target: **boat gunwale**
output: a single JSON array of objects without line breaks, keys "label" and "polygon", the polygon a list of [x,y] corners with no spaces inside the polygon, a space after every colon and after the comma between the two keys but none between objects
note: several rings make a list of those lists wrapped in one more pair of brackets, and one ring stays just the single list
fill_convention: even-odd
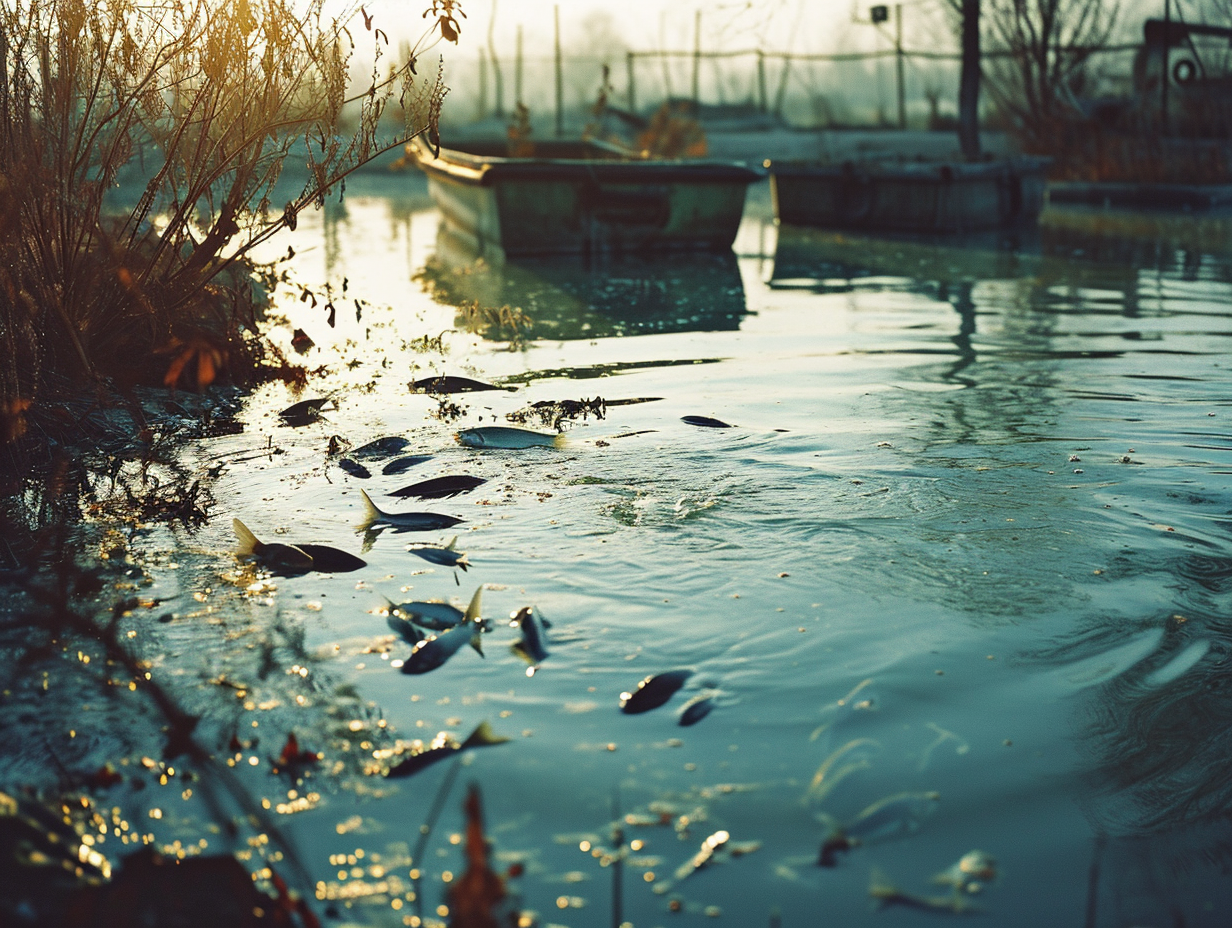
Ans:
[{"label": "boat gunwale", "polygon": [[[408,148],[420,169],[431,176],[442,177],[461,184],[490,187],[503,182],[552,180],[571,183],[580,181],[593,183],[643,185],[650,184],[751,184],[766,178],[766,171],[738,163],[708,160],[667,160],[600,158],[515,158],[471,153],[459,148],[441,147],[434,158],[422,143],[412,142]],[[595,146],[600,151],[610,150],[605,146]],[[611,148],[611,153],[619,153],[621,149]]]}]

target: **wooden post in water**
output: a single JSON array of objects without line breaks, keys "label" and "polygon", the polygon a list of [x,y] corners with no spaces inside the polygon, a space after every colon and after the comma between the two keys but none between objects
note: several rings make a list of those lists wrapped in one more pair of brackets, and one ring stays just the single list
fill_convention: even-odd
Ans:
[{"label": "wooden post in water", "polygon": [[520,23],[517,27],[516,37],[515,66],[515,98],[518,105],[523,105],[523,31]]},{"label": "wooden post in water", "polygon": [[701,51],[701,25],[702,13],[699,8],[695,13],[695,40],[693,60],[691,91],[692,99],[696,107],[700,105],[699,86]]},{"label": "wooden post in water", "polygon": [[630,113],[636,113],[635,69],[635,55],[633,51],[627,51],[626,56],[627,78],[627,107]]},{"label": "wooden post in water", "polygon": [[902,40],[902,3],[895,4],[895,29],[896,74],[897,86],[898,119],[900,131],[906,129],[905,93],[904,78],[904,56]]},{"label": "wooden post in water", "polygon": [[479,61],[479,79],[478,102],[476,114],[476,119],[481,120],[485,118],[487,114],[487,58],[484,49],[480,48],[478,51]]},{"label": "wooden post in water", "polygon": [[1161,53],[1161,103],[1160,107],[1161,121],[1161,135],[1166,135],[1168,130],[1169,116],[1168,86],[1169,82],[1170,44],[1171,33],[1170,28],[1170,0],[1164,0],[1164,18],[1163,39]]},{"label": "wooden post in water", "polygon": [[757,55],[758,106],[760,112],[765,113],[768,105],[766,84],[765,65],[765,56],[762,50],[758,48]]},{"label": "wooden post in water", "polygon": [[980,160],[980,146],[978,116],[978,106],[980,82],[980,39],[979,26],[980,0],[962,0],[961,52],[962,56],[959,96],[959,140],[964,159],[970,162]]},{"label": "wooden post in water", "polygon": [[495,102],[494,115],[498,118],[502,118],[504,114],[503,107],[503,84],[502,75],[494,41],[494,28],[496,16],[497,2],[493,0],[492,9],[487,37],[488,55],[492,65],[494,82]]},{"label": "wooden post in water", "polygon": [[555,5],[554,10],[555,32],[555,66],[556,116],[555,131],[558,138],[563,136],[563,83],[562,60],[560,30],[559,5]]}]

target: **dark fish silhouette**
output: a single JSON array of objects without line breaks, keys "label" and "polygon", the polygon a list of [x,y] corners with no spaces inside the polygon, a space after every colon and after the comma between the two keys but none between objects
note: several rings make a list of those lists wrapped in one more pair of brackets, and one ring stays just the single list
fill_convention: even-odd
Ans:
[{"label": "dark fish silhouette", "polygon": [[367,479],[371,477],[371,472],[363,465],[358,462],[346,457],[337,460],[337,465],[348,474],[360,479]]},{"label": "dark fish silhouette", "polygon": [[410,468],[431,459],[430,455],[410,455],[397,458],[387,463],[382,469],[382,473],[386,475],[393,475],[402,473]]},{"label": "dark fish silhouette", "polygon": [[620,699],[620,710],[627,714],[636,714],[648,711],[663,705],[677,692],[692,675],[692,670],[678,669],[661,674],[645,677],[632,692],[622,692]]},{"label": "dark fish silhouette", "polygon": [[682,726],[690,726],[697,723],[709,714],[715,706],[713,693],[702,693],[687,701],[681,708],[678,715],[678,724]]},{"label": "dark fish silhouette", "polygon": [[495,745],[507,742],[511,739],[494,734],[486,721],[478,725],[464,741],[459,742],[447,732],[441,732],[423,749],[407,757],[389,770],[386,774],[386,778],[405,778],[419,772],[432,764],[470,748]]},{"label": "dark fish silhouette", "polygon": [[564,446],[565,438],[563,434],[552,434],[517,428],[498,426],[480,426],[461,430],[454,436],[458,442],[466,447],[511,450],[538,447],[552,447],[559,448]]},{"label": "dark fish silhouette", "polygon": [[407,550],[429,562],[449,567],[457,567],[465,571],[469,568],[470,564],[467,558],[467,552],[456,551],[457,536],[454,536],[445,546],[419,545],[408,546]]},{"label": "dark fish silhouette", "polygon": [[387,617],[387,624],[390,629],[400,636],[403,640],[412,645],[416,645],[426,637],[424,631],[403,615],[392,609]]},{"label": "dark fish silhouette", "polygon": [[445,632],[425,638],[414,646],[410,655],[402,664],[401,672],[407,674],[421,674],[439,668],[463,646],[468,643],[483,657],[481,637],[483,625],[480,615],[480,604],[482,589],[481,585],[475,593],[461,623]]},{"label": "dark fish silhouette", "polygon": [[486,478],[481,478],[464,475],[458,475],[434,478],[406,486],[387,494],[394,497],[413,497],[423,499],[449,498],[471,490],[487,482]]},{"label": "dark fish silhouette", "polygon": [[294,427],[306,426],[320,420],[323,416],[321,415],[322,407],[332,401],[328,398],[316,398],[296,403],[282,410],[278,414],[285,424]]},{"label": "dark fish silhouette", "polygon": [[515,653],[529,664],[527,675],[532,676],[537,668],[549,655],[546,645],[545,621],[541,620],[532,607],[523,607],[511,617],[510,624],[519,626],[522,633],[521,639],[510,647]]},{"label": "dark fish silhouette", "polygon": [[411,392],[435,394],[444,394],[504,390],[510,390],[515,389],[477,381],[469,378],[453,376],[440,376],[416,380],[410,384]]},{"label": "dark fish silhouette", "polygon": [[400,436],[388,436],[371,441],[350,452],[350,457],[368,459],[389,457],[399,453],[410,443],[408,439]]},{"label": "dark fish silhouette", "polygon": [[682,417],[682,421],[688,424],[700,427],[717,428],[731,428],[731,425],[718,419],[702,416],[689,415]]},{"label": "dark fish silhouette", "polygon": [[445,631],[458,625],[463,621],[465,613],[447,602],[433,601],[412,601],[396,604],[386,598],[386,608],[389,613],[400,617],[418,626],[436,631]]},{"label": "dark fish silhouette", "polygon": [[333,572],[349,572],[366,566],[366,561],[338,549],[323,545],[301,543],[297,544],[261,543],[240,519],[234,518],[233,527],[239,540],[238,554],[242,556],[253,556],[270,568],[288,573],[302,573],[310,571]]},{"label": "dark fish silhouette", "polygon": [[365,491],[360,490],[365,506],[365,520],[358,528],[362,530],[374,525],[383,524],[391,526],[395,531],[427,531],[450,527],[464,520],[444,514],[419,512],[407,513],[389,513],[378,509]]}]

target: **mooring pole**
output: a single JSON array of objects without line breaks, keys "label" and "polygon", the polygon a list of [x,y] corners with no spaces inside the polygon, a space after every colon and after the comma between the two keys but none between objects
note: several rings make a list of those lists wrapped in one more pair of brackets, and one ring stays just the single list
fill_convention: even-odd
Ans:
[{"label": "mooring pole", "polygon": [[635,53],[629,50],[626,54],[627,80],[627,107],[630,113],[636,113],[635,69]]},{"label": "mooring pole", "polygon": [[515,94],[516,102],[519,106],[523,104],[523,34],[522,26],[520,23],[517,28],[516,37],[515,64]]},{"label": "mooring pole", "polygon": [[767,110],[768,104],[766,83],[765,64],[765,53],[760,49],[758,49],[757,56],[757,69],[758,91],[759,110],[764,114]]},{"label": "mooring pole", "polygon": [[700,105],[699,90],[699,84],[701,53],[701,25],[702,13],[699,8],[695,13],[695,43],[693,59],[692,80],[692,98],[695,105]]},{"label": "mooring pole", "polygon": [[1169,119],[1169,105],[1168,96],[1170,53],[1170,0],[1164,0],[1164,32],[1161,54],[1161,134],[1167,134]]},{"label": "mooring pole", "polygon": [[898,119],[900,131],[906,129],[905,91],[904,70],[904,56],[902,40],[902,4],[895,4],[896,34],[895,39],[897,89],[898,107]]},{"label": "mooring pole", "polygon": [[555,5],[554,9],[555,31],[555,80],[556,102],[556,134],[558,138],[563,136],[563,84],[562,61],[560,30],[559,5]]}]

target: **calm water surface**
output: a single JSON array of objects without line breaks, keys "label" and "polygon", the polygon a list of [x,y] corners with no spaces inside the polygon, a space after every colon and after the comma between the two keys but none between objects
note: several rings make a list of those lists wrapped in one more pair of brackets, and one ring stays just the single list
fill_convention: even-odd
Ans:
[{"label": "calm water surface", "polygon": [[[774,227],[765,190],[754,188],[733,256],[661,262],[531,262],[501,270],[469,262],[440,230],[418,178],[354,185],[345,202],[301,220],[288,270],[299,283],[335,298],[335,326],[294,287],[281,290],[281,310],[316,342],[304,362],[326,369],[303,395],[334,395],[338,408],[308,428],[280,428],[274,412],[301,397],[271,385],[245,403],[243,432],[194,447],[197,464],[219,468],[216,519],[193,542],[207,568],[159,576],[162,595],[184,599],[231,568],[231,515],[268,540],[327,542],[359,554],[363,488],[384,508],[450,513],[473,567],[458,575],[407,553],[408,542],[443,542],[451,532],[376,535],[359,573],[278,578],[251,599],[260,620],[305,628],[307,646],[324,656],[305,683],[308,709],[280,718],[329,755],[339,746],[312,720],[312,688],[353,684],[368,715],[353,722],[357,745],[377,714],[404,740],[489,724],[511,743],[471,752],[421,860],[425,916],[443,901],[442,873],[464,869],[458,838],[463,784],[480,783],[499,867],[522,860],[521,901],[548,923],[578,927],[611,924],[613,871],[581,846],[609,842],[614,809],[636,816],[623,837],[642,842],[623,868],[623,918],[635,925],[766,924],[778,908],[783,926],[903,924],[939,917],[902,904],[877,910],[867,892],[874,873],[915,897],[947,895],[931,878],[976,848],[996,857],[998,878],[968,900],[998,926],[1226,925],[1232,916],[1228,664],[1232,583],[1232,264],[1228,220],[1056,214],[1014,249],[988,238],[936,245]],[[411,911],[408,858],[450,763],[399,782],[359,777],[282,821],[324,895],[366,897],[336,912],[355,923],[400,925]],[[467,647],[433,673],[407,677],[390,666],[410,651],[386,629],[381,598],[468,600],[479,583],[492,628],[482,658]],[[475,452],[454,442],[458,428],[498,423],[532,402],[656,398],[571,424],[562,448]],[[352,477],[325,453],[333,434],[354,444],[398,434],[431,459],[397,476]],[[618,712],[618,697],[645,676],[682,667],[695,675],[664,707],[638,716]],[[549,659],[529,678],[504,617],[531,603],[549,620]],[[412,506],[382,494],[419,479],[464,472],[489,481],[469,494]],[[456,411],[408,390],[408,381],[442,373],[499,381],[515,391],[455,395]],[[710,834],[761,846],[665,886]],[[838,822],[866,839],[822,869],[818,847]],[[711,713],[692,727],[678,725],[677,709],[703,690],[715,690]],[[252,789],[280,803],[287,784],[253,770]],[[358,873],[339,857],[360,849],[383,869]],[[519,337],[494,313],[503,304],[524,311]],[[863,809],[892,796],[878,822],[852,826]],[[715,416],[732,429],[693,427],[682,416]],[[402,888],[373,893],[379,875],[400,874]]]}]

